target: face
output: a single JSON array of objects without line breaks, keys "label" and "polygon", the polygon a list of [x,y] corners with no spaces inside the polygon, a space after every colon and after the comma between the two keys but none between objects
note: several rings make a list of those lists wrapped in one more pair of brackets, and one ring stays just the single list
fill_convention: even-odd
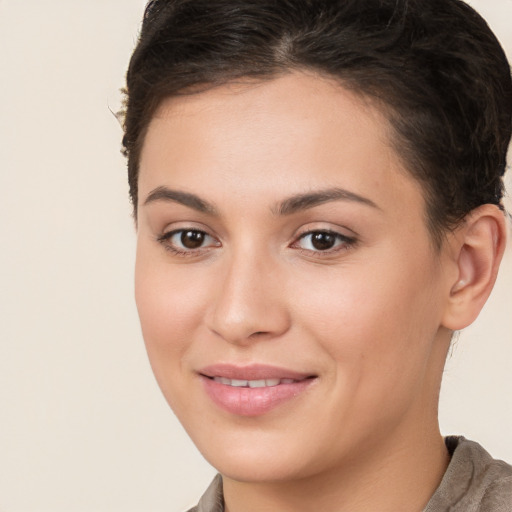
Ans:
[{"label": "face", "polygon": [[146,346],[154,373],[166,399],[204,456],[223,474],[239,480],[279,481],[309,477],[388,450],[395,450],[436,425],[437,393],[449,337],[441,325],[447,287],[442,254],[435,251],[426,225],[421,187],[408,175],[391,146],[388,125],[376,108],[334,83],[316,76],[293,73],[267,82],[229,84],[203,93],[165,100],[150,124],[141,155],[139,187],[136,298]]}]

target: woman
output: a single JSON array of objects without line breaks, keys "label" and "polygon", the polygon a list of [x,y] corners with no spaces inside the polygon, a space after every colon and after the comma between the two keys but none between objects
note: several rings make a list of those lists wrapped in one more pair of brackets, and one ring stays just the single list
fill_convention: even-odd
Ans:
[{"label": "woman", "polygon": [[140,38],[128,71],[124,144],[137,229],[136,300],[152,369],[167,400],[200,451],[220,473],[200,502],[197,511],[402,511],[423,510],[512,511],[512,467],[491,458],[480,445],[458,437],[442,438],[436,416],[441,378],[452,335],[474,321],[492,289],[505,246],[506,222],[501,204],[506,156],[512,125],[512,88],[509,66],[499,44],[482,19],[460,0],[357,0],[289,0],[248,2],[240,0],[156,0],[148,4]]}]

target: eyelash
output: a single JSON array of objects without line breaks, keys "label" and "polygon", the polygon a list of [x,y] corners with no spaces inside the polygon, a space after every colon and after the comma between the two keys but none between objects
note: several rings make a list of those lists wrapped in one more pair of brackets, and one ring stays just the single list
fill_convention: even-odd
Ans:
[{"label": "eyelash", "polygon": [[[357,241],[356,237],[347,236],[332,230],[324,229],[318,229],[316,230],[310,230],[301,234],[289,247],[296,248],[302,253],[319,257],[327,257],[349,249],[356,245]],[[211,247],[220,247],[220,242],[212,245],[198,247],[197,249],[181,249],[170,243],[170,240],[176,235],[183,234],[187,232],[203,235],[214,240],[216,239],[204,231],[199,229],[182,228],[165,233],[157,237],[157,241],[168,251],[175,255],[183,257],[191,257],[198,256]],[[299,242],[316,234],[335,236],[337,245],[332,248],[324,250],[303,248],[299,247]]]}]

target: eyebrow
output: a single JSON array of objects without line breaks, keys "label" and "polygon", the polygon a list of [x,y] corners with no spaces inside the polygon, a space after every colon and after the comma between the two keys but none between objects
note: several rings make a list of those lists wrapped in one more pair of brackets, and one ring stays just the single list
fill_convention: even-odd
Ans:
[{"label": "eyebrow", "polygon": [[[359,203],[374,208],[381,210],[372,200],[341,188],[330,188],[322,190],[294,195],[277,204],[278,205],[270,210],[276,215],[283,216],[291,215],[300,211],[312,208],[331,201],[347,201]],[[159,186],[150,192],[144,202],[144,205],[159,201],[175,202],[200,212],[215,216],[218,216],[217,209],[210,203],[191,193],[170,189],[164,186]]]},{"label": "eyebrow", "polygon": [[376,203],[365,197],[341,188],[330,188],[327,189],[295,195],[283,201],[273,210],[276,214],[284,216],[296,213],[296,212],[312,208],[331,201],[346,201],[355,202],[381,210]]},{"label": "eyebrow", "polygon": [[174,202],[185,206],[200,212],[212,215],[217,215],[216,209],[213,205],[193,194],[177,190],[173,190],[163,186],[159,186],[150,192],[144,202],[144,206],[157,201],[161,201]]}]

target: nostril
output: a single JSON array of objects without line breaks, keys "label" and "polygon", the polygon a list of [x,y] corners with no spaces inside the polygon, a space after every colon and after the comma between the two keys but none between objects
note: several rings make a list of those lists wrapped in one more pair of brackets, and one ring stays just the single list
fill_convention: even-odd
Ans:
[{"label": "nostril", "polygon": [[249,336],[250,338],[253,337],[259,337],[259,336],[267,334],[267,332],[262,331],[259,331],[255,332]]}]

